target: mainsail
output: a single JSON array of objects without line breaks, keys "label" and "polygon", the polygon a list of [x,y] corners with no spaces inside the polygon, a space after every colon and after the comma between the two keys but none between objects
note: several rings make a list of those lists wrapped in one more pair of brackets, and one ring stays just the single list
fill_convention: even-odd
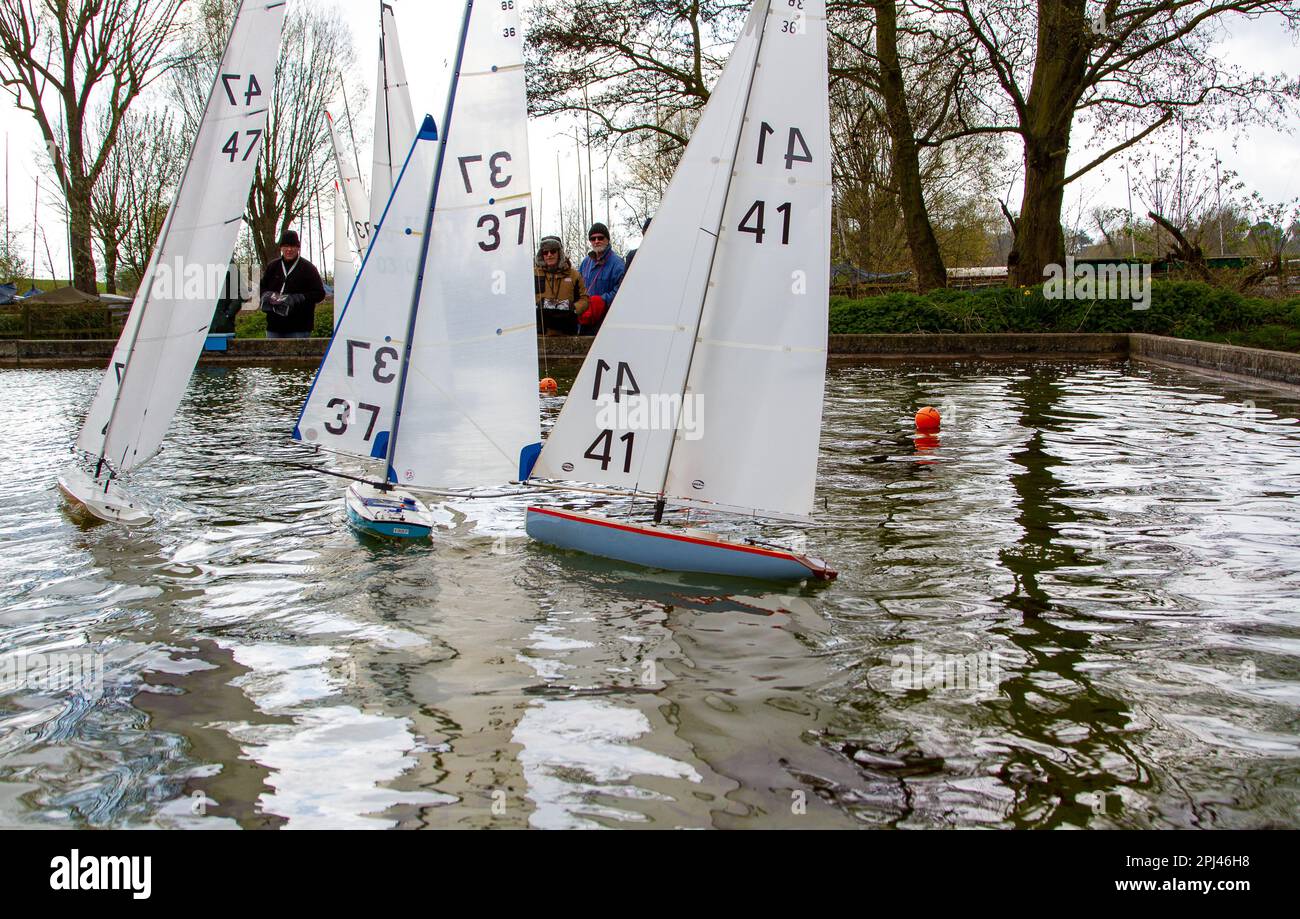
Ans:
[{"label": "mainsail", "polygon": [[398,40],[393,9],[389,4],[381,2],[381,33],[376,90],[369,220],[372,228],[378,225],[402,167],[403,159],[417,133],[408,84]]},{"label": "mainsail", "polygon": [[371,224],[370,219],[370,204],[359,174],[355,157],[349,157],[338,134],[337,127],[331,114],[327,109],[325,112],[340,182],[349,233],[356,251],[363,254],[369,242]]},{"label": "mainsail", "polygon": [[120,338],[76,444],[120,473],[141,465],[159,450],[204,343],[234,248],[266,124],[284,15],[284,1],[242,0],[183,175]]},{"label": "mainsail", "polygon": [[651,228],[586,359],[534,470],[538,477],[603,484],[684,501],[783,515],[807,516],[813,504],[825,374],[829,275],[830,181],[825,2],[757,0],[662,201]]},{"label": "mainsail", "polygon": [[472,10],[454,100],[453,123],[444,126],[445,144],[425,274],[417,314],[393,470],[397,482],[408,487],[467,487],[505,482],[520,476],[521,450],[540,441],[536,388],[538,371],[533,288],[532,215],[522,34],[516,4],[476,1]]}]

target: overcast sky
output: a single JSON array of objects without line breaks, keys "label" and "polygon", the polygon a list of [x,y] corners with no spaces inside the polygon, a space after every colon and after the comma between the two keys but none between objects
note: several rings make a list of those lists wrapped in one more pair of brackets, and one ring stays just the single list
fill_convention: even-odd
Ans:
[{"label": "overcast sky", "polygon": [[[441,121],[450,64],[463,7],[460,0],[392,0],[418,120],[427,111]],[[1200,138],[1205,145],[1218,151],[1226,167],[1238,170],[1249,191],[1258,190],[1268,201],[1290,200],[1300,194],[1300,119],[1293,118],[1288,125],[1251,129],[1245,137],[1217,135]],[[530,150],[538,235],[558,231],[557,155],[568,205],[576,203],[577,159],[569,123],[550,119],[530,123]],[[39,172],[39,135],[31,115],[15,107],[9,94],[0,97],[0,125],[9,146],[8,191],[10,229],[21,234],[19,250],[27,260],[31,257],[34,182]],[[1239,21],[1219,45],[1222,59],[1254,71],[1281,72],[1300,77],[1300,57],[1294,37],[1282,30],[1275,20]],[[353,32],[359,75],[372,86],[377,66],[378,32],[378,0],[335,0]],[[1066,210],[1085,210],[1094,206],[1126,206],[1126,188],[1121,165],[1100,169],[1067,190]],[[66,276],[66,250],[62,218],[51,205],[55,194],[43,177],[39,223],[46,234],[58,275]],[[604,218],[604,163],[597,152],[593,155],[596,217]],[[1082,148],[1084,137],[1078,134],[1071,157],[1072,169],[1096,154]],[[37,239],[37,275],[48,275],[44,245]],[[622,208],[613,202],[615,235],[623,221]],[[1018,205],[1019,187],[1008,188],[1013,211]],[[521,0],[526,15],[532,0]],[[633,237],[624,240],[624,248],[637,242]],[[371,121],[368,112],[357,121]]]}]

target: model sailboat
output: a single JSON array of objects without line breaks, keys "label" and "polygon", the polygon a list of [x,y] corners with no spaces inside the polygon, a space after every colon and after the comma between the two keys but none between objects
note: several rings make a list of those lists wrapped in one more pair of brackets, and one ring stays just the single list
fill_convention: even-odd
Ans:
[{"label": "model sailboat", "polygon": [[[345,303],[355,281],[357,270],[357,258],[345,204],[339,184],[335,182],[334,227],[334,266],[333,277],[335,305]],[[337,308],[335,318],[335,328],[337,329],[342,310]]]},{"label": "model sailboat", "polygon": [[117,477],[143,464],[158,452],[201,352],[240,227],[267,118],[284,15],[284,1],[244,0],[239,7],[188,162],[112,358],[76,443],[95,463],[93,474],[76,467],[59,478],[59,487],[70,501],[102,519],[129,524],[146,523],[152,515],[120,487]]},{"label": "model sailboat", "polygon": [[350,521],[359,528],[390,537],[428,537],[433,520],[418,491],[477,488],[523,478],[541,446],[536,398],[537,357],[532,290],[531,213],[522,40],[515,4],[471,2],[466,7],[441,138],[428,116],[411,145],[292,436],[300,443],[384,465],[381,481],[351,484],[344,501]]},{"label": "model sailboat", "polygon": [[402,167],[403,159],[417,133],[408,83],[398,40],[393,9],[388,3],[380,2],[380,43],[376,86],[369,221],[372,227],[377,227]]},{"label": "model sailboat", "polygon": [[831,200],[825,11],[823,0],[802,0],[798,8],[770,0],[757,0],[611,311],[598,334],[535,467],[537,477],[596,484],[655,499],[655,523],[645,524],[551,507],[529,507],[526,524],[529,536],[549,544],[657,568],[783,580],[835,577],[822,561],[777,548],[661,525],[667,504],[805,521],[813,507],[826,364]]}]

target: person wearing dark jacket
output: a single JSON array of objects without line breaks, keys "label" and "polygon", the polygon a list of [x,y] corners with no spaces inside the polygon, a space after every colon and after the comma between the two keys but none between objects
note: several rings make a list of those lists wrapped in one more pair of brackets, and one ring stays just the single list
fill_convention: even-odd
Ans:
[{"label": "person wearing dark jacket", "polygon": [[[628,251],[625,260],[625,272],[631,268],[639,248]],[[644,221],[642,228],[643,243],[645,234],[647,233],[652,221],[650,217]]]},{"label": "person wearing dark jacket", "polygon": [[311,336],[314,325],[315,306],[325,298],[325,290],[318,270],[308,261],[300,256],[300,240],[296,231],[286,230],[278,242],[282,256],[265,267],[260,284],[261,310],[267,314],[267,338],[306,338]]}]

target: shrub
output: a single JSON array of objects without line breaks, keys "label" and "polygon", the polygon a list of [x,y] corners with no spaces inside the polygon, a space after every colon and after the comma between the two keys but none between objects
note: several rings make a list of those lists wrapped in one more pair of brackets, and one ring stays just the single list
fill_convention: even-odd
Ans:
[{"label": "shrub", "polygon": [[1153,282],[1151,305],[1148,310],[1134,310],[1128,300],[1047,300],[1040,288],[992,288],[972,290],[937,290],[926,294],[894,293],[855,300],[835,295],[830,302],[830,331],[835,334],[978,332],[1141,332],[1286,350],[1300,350],[1300,296],[1281,301],[1246,297],[1236,292],[1196,282]]},{"label": "shrub", "polygon": [[[267,333],[266,314],[261,312],[241,311],[236,318],[236,338],[265,338]],[[312,333],[313,337],[331,337],[333,332],[333,304],[327,301],[316,308]]]}]

